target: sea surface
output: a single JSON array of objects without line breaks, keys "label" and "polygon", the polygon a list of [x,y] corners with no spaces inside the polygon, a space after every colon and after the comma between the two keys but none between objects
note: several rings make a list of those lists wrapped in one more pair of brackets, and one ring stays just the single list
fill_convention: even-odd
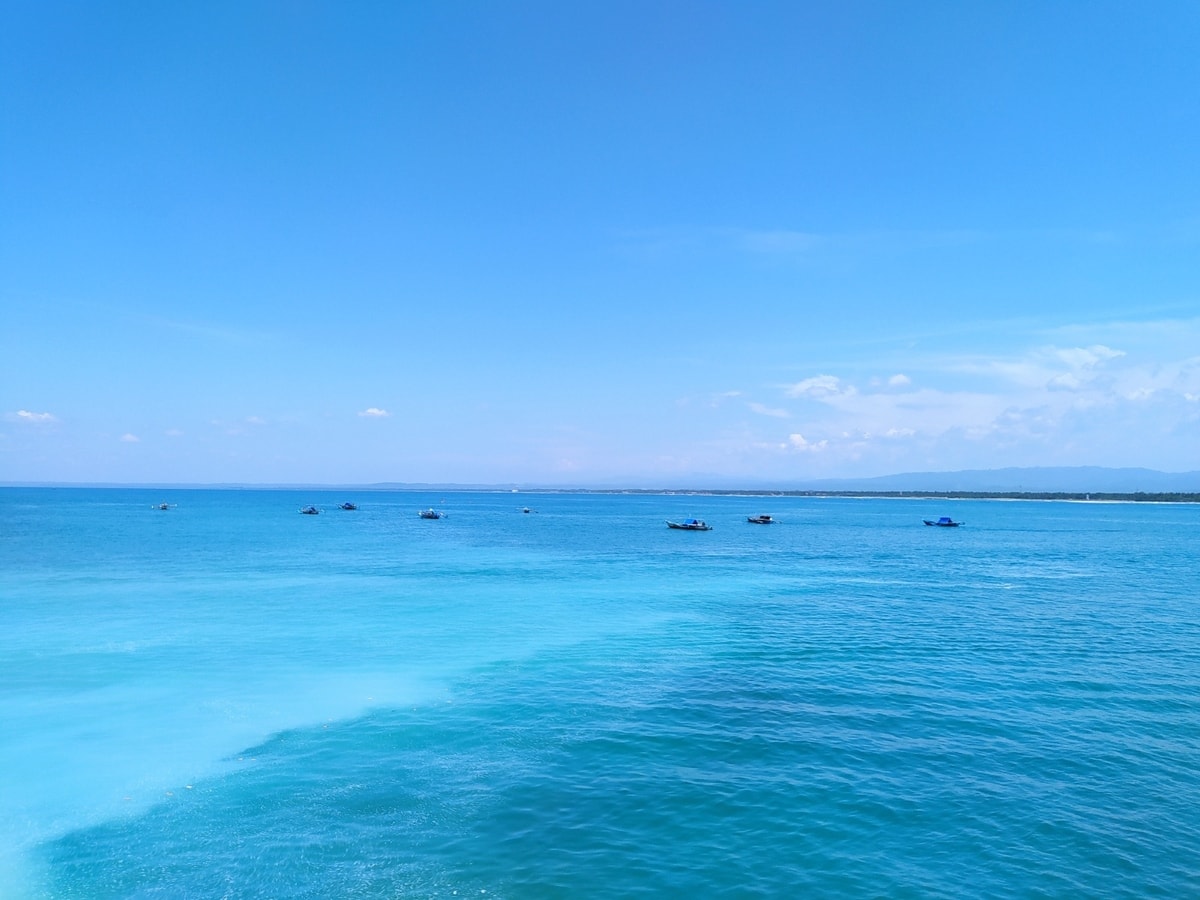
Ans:
[{"label": "sea surface", "polygon": [[[0,496],[0,898],[100,898],[1196,897],[1200,889],[1200,506],[717,496],[2,488]],[[669,531],[665,519],[705,518],[711,532]],[[957,530],[921,525],[939,514],[965,521]],[[448,513],[437,521],[417,518],[430,505]],[[759,512],[775,516],[773,526],[747,524]]]}]

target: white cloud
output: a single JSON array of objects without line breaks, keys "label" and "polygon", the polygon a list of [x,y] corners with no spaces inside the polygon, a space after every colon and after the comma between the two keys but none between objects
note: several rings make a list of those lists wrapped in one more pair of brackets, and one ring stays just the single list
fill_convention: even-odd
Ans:
[{"label": "white cloud", "polygon": [[1077,391],[1085,385],[1085,381],[1077,375],[1073,373],[1067,372],[1052,377],[1046,384],[1047,389],[1052,390],[1058,390]]},{"label": "white cloud", "polygon": [[1104,362],[1122,357],[1126,355],[1123,351],[1114,350],[1102,345],[1095,345],[1085,348],[1080,347],[1055,350],[1055,355],[1074,370],[1093,368]]},{"label": "white cloud", "polygon": [[[1114,333],[1105,341],[1088,340],[1086,334],[1072,334],[1073,342],[1036,346],[1021,354],[942,358],[924,356],[898,360],[894,375],[857,379],[828,371],[779,388],[785,397],[817,401],[793,412],[794,424],[781,445],[776,437],[771,446],[808,454],[821,449],[821,471],[871,464],[881,471],[1022,464],[1147,465],[1180,470],[1195,466],[1187,446],[1200,438],[1200,357],[1195,355],[1194,344],[1180,344],[1176,355],[1163,354],[1152,342],[1128,351],[1120,334]],[[1130,439],[1132,435],[1162,435],[1161,446]],[[918,370],[921,389],[911,389],[913,370]],[[1188,333],[1200,336],[1200,324]]]},{"label": "white cloud", "polygon": [[788,436],[788,442],[787,446],[794,450],[805,452],[818,452],[825,449],[829,444],[828,440],[821,440],[817,442],[809,442],[801,433],[794,433]]},{"label": "white cloud", "polygon": [[801,381],[787,388],[785,392],[789,397],[810,397],[820,400],[824,400],[847,391],[851,392],[855,390],[852,386],[844,389],[839,379],[834,376],[822,374]]},{"label": "white cloud", "polygon": [[49,423],[56,422],[57,418],[53,414],[46,412],[37,413],[21,409],[15,413],[15,418],[19,421],[34,423]]},{"label": "white cloud", "polygon": [[[961,346],[942,351],[961,336],[939,334],[918,341],[860,348],[840,363],[830,355],[790,381],[775,382],[773,397],[750,388],[731,407],[744,408],[742,416],[725,415],[723,440],[694,446],[694,467],[713,471],[741,468],[760,477],[769,471],[785,478],[1028,465],[1142,465],[1173,471],[1196,468],[1194,449],[1200,441],[1200,318],[1171,327],[1114,328],[1044,331],[1026,335],[1027,345],[988,353]],[[988,341],[1013,340],[1012,333],[998,329],[986,335]]]},{"label": "white cloud", "polygon": [[1053,346],[1039,348],[1019,358],[989,358],[966,361],[957,367],[963,372],[1001,378],[1024,387],[1065,391],[1078,391],[1104,375],[1108,363],[1126,356],[1125,352],[1097,344],[1087,347],[1060,348]]},{"label": "white cloud", "polygon": [[388,417],[391,415],[387,410],[375,407],[371,407],[357,413],[359,417],[380,418]]},{"label": "white cloud", "polygon": [[789,418],[790,416],[787,410],[775,408],[770,408],[758,402],[752,402],[747,405],[752,411],[758,414],[770,417],[781,418]]},{"label": "white cloud", "polygon": [[126,443],[137,443],[141,440],[135,435],[131,433],[126,433],[121,436],[120,441]]}]

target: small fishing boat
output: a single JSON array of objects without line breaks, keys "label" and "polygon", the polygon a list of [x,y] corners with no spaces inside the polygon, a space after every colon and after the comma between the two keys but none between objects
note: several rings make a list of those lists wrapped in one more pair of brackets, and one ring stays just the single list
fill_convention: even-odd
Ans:
[{"label": "small fishing boat", "polygon": [[168,510],[171,506],[166,502],[158,504],[157,509],[162,510]]},{"label": "small fishing boat", "polygon": [[431,508],[426,509],[418,512],[419,517],[423,519],[439,519],[443,517],[444,513]]},{"label": "small fishing boat", "polygon": [[300,509],[300,514],[311,515],[315,515],[319,514],[320,510],[312,505],[310,505]]},{"label": "small fishing boat", "polygon": [[773,519],[771,515],[762,514],[764,515],[752,516],[748,517],[747,522],[755,524],[773,524]]},{"label": "small fishing boat", "polygon": [[668,520],[667,524],[669,528],[673,529],[697,531],[704,531],[713,530],[702,520],[690,518],[682,522],[672,522]]},{"label": "small fishing boat", "polygon": [[345,502],[340,504],[339,508],[343,510],[356,510],[359,508],[353,503],[349,502]]},{"label": "small fishing boat", "polygon": [[926,526],[947,527],[957,527],[965,523],[955,521],[950,517],[943,516],[935,520],[923,520]]}]

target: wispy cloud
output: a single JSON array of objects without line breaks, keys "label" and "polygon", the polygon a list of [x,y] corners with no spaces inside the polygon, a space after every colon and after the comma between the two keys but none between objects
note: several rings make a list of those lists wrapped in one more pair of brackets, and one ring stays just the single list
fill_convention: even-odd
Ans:
[{"label": "wispy cloud", "polygon": [[751,402],[747,404],[750,410],[760,415],[777,418],[789,418],[791,414],[785,409],[767,407],[763,404],[758,402]]},{"label": "wispy cloud", "polygon": [[[851,257],[863,259],[974,247],[1038,246],[1089,247],[1122,244],[1154,237],[1110,229],[1045,228],[993,230],[965,228],[825,232],[796,227],[758,227],[753,225],[712,227],[682,225],[623,230],[615,234],[623,251],[654,259],[716,253],[801,260],[816,260]],[[1195,241],[1195,225],[1189,229],[1172,229],[1171,235],[1180,234],[1179,240]]]},{"label": "wispy cloud", "polygon": [[11,415],[11,418],[17,421],[36,424],[45,424],[57,422],[57,418],[52,414],[48,412],[33,412],[22,409]]},{"label": "wispy cloud", "polygon": [[137,313],[130,316],[159,328],[185,334],[206,340],[235,345],[262,344],[272,340],[272,336],[265,333],[242,330],[225,326]]},{"label": "wispy cloud", "polygon": [[822,374],[805,379],[786,388],[785,392],[788,397],[796,398],[807,397],[822,400],[838,396],[844,393],[854,394],[858,391],[851,385],[844,385],[838,377],[826,374]]},{"label": "wispy cloud", "polygon": [[383,418],[390,417],[391,413],[384,409],[375,407],[371,407],[361,411],[357,415],[361,417],[372,418]]},{"label": "wispy cloud", "polygon": [[140,438],[132,433],[126,433],[121,436],[119,440],[124,443],[140,443]]},{"label": "wispy cloud", "polygon": [[747,231],[737,234],[738,242],[742,248],[753,253],[766,254],[795,255],[807,253],[820,246],[825,240],[821,235],[802,231],[784,230],[770,230],[766,231]]}]

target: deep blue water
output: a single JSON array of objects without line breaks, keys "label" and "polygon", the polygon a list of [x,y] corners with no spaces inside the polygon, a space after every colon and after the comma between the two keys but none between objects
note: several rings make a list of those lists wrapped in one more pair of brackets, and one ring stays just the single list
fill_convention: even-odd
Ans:
[{"label": "deep blue water", "polygon": [[[1200,507],[1172,505],[544,494],[2,489],[0,505],[0,896],[21,898],[322,897],[1180,897],[1200,894]],[[665,519],[704,517],[712,532],[669,531]],[[920,520],[947,513],[968,523],[960,529],[925,528]],[[435,522],[415,515],[430,504],[449,513]],[[775,526],[746,524],[758,512],[775,515]],[[325,509],[318,517],[297,514],[310,501]]]}]

